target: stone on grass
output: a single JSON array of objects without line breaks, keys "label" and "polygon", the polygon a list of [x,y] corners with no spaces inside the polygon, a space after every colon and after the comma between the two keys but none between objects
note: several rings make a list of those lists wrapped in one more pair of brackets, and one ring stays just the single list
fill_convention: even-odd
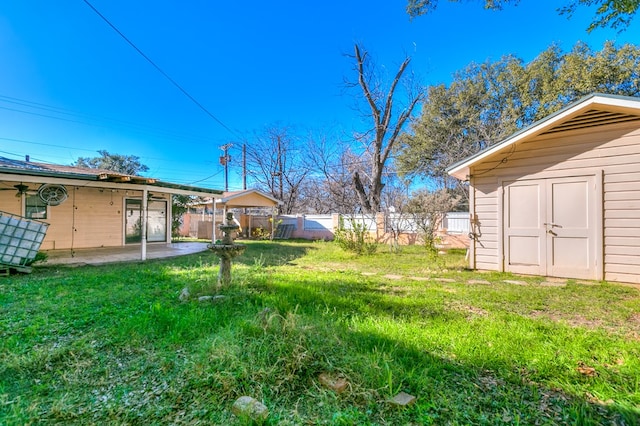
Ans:
[{"label": "stone on grass", "polygon": [[525,281],[515,280],[503,280],[504,283],[523,286],[525,286],[529,284]]},{"label": "stone on grass", "polygon": [[565,287],[567,286],[566,282],[552,281],[545,281],[540,283],[540,286],[547,287]]},{"label": "stone on grass", "polygon": [[470,284],[478,284],[487,285],[491,284],[489,281],[485,280],[480,280],[474,279],[476,280],[468,280],[467,283]]},{"label": "stone on grass", "polygon": [[433,279],[436,281],[446,283],[455,283],[456,281],[455,279],[447,278],[437,277]]},{"label": "stone on grass", "polygon": [[343,393],[347,389],[348,383],[344,378],[335,377],[328,373],[321,373],[318,377],[319,382],[324,386],[330,389],[339,394]]},{"label": "stone on grass", "polygon": [[263,421],[269,416],[269,412],[267,407],[259,401],[249,396],[242,396],[233,403],[232,411],[236,416],[248,418],[258,421]]},{"label": "stone on grass", "polygon": [[214,296],[208,295],[204,296],[200,296],[198,299],[199,302],[213,302],[220,301],[226,298],[226,296],[222,295],[216,295]]},{"label": "stone on grass", "polygon": [[384,278],[395,280],[399,280],[403,278],[403,276],[402,275],[388,274],[383,276],[385,277]]},{"label": "stone on grass", "polygon": [[189,300],[190,296],[190,292],[188,288],[186,287],[184,288],[183,288],[179,296],[179,300],[184,302]]},{"label": "stone on grass", "polygon": [[411,405],[416,402],[416,397],[412,395],[408,394],[404,392],[401,392],[395,396],[391,399],[388,402],[394,405],[401,406],[407,406]]}]

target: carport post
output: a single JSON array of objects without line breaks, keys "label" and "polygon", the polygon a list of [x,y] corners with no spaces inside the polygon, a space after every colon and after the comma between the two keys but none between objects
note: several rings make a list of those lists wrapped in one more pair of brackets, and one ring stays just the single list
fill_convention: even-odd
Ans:
[{"label": "carport post", "polygon": [[215,227],[216,221],[216,200],[217,199],[213,198],[213,203],[212,208],[213,206],[212,223],[212,239],[211,237],[212,244],[215,244],[216,238],[216,229],[215,231],[216,225]]},{"label": "carport post", "polygon": [[147,249],[146,245],[147,241],[147,223],[148,201],[148,190],[145,186],[143,190],[142,200],[141,225],[141,260],[145,262],[147,255]]},{"label": "carport post", "polygon": [[272,210],[271,225],[270,240],[274,240],[275,236],[274,234],[276,229],[275,223],[276,219],[276,209],[275,206]]}]

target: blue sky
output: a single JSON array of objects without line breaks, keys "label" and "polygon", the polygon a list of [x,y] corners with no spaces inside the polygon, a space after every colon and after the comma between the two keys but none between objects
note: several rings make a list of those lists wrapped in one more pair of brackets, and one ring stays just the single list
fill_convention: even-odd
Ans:
[{"label": "blue sky", "polygon": [[94,6],[152,60],[204,106],[222,125],[195,105],[105,23],[81,0],[4,0],[0,6],[0,54],[4,62],[0,70],[0,156],[21,159],[28,154],[35,161],[69,164],[79,157],[94,157],[102,148],[113,153],[139,156],[150,169],[147,175],[166,181],[222,189],[225,181],[218,160],[221,145],[233,142],[230,189],[241,189],[239,143],[268,126],[283,125],[302,133],[323,133],[342,138],[368,125],[352,107],[354,92],[344,92],[344,80],[354,76],[350,58],[355,42],[365,47],[382,68],[393,74],[406,55],[411,56],[413,70],[426,85],[449,83],[452,74],[473,61],[495,60],[510,53],[529,61],[554,42],[567,51],[579,40],[599,51],[605,40],[640,44],[640,17],[624,32],[600,29],[586,33],[595,9],[583,8],[571,20],[555,11],[567,1],[524,0],[499,12],[485,11],[477,1],[453,3],[443,0],[434,14],[411,19],[405,14],[405,0],[277,1],[153,0],[89,0]]}]

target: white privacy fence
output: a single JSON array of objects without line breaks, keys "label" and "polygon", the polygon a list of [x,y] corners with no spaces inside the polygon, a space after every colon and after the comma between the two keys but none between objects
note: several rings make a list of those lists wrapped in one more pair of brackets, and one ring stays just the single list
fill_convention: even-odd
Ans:
[{"label": "white privacy fence", "polygon": [[[369,232],[376,232],[379,222],[384,223],[384,230],[387,231],[393,230],[404,233],[415,233],[419,232],[419,228],[415,220],[410,215],[394,213],[384,215],[366,215],[362,214],[354,215],[319,214],[307,215],[281,215],[277,217],[282,225],[293,225],[297,230],[314,231],[328,231],[332,232],[339,222],[336,220],[336,216],[340,216],[342,220],[342,225],[346,229],[352,229],[354,224],[362,226]],[[448,212],[445,216],[440,227],[449,233],[456,234],[467,234],[470,232],[469,217],[469,212]],[[302,226],[300,229],[300,217]]]},{"label": "white privacy fence", "polygon": [[[440,225],[441,230],[446,230],[447,233],[454,234],[468,234],[470,231],[469,217],[470,217],[468,212],[447,212]],[[409,215],[395,213],[397,214],[388,214],[386,217],[386,229],[404,233],[419,233],[419,226],[415,219]]]},{"label": "white privacy fence", "polygon": [[386,216],[385,229],[387,231],[392,231],[404,233],[416,233],[420,230],[415,220],[411,216],[395,213],[391,213]]},{"label": "white privacy fence", "polygon": [[[279,230],[278,238],[329,239],[333,239],[335,230],[339,227],[341,222],[345,229],[351,229],[355,223],[380,239],[384,239],[386,234],[420,235],[420,229],[411,215],[395,213],[379,213],[374,215],[366,215],[362,214],[354,215],[325,214],[291,215],[280,215],[276,217],[276,226]],[[465,236],[470,232],[469,212],[448,212],[439,227],[441,232],[445,230],[447,234]],[[248,215],[240,214],[236,216],[240,220],[245,236],[252,236],[257,229],[262,233],[272,231],[272,215]],[[193,217],[185,225],[188,235],[198,236],[198,238],[210,238],[213,227],[210,214],[205,219],[197,215],[189,215]]]},{"label": "white privacy fence", "polygon": [[316,231],[319,230],[333,230],[333,215],[304,215],[303,225],[303,229],[306,230]]},{"label": "white privacy fence", "polygon": [[376,215],[341,215],[342,221],[342,225],[344,229],[352,229],[356,226],[364,230],[371,232],[375,232],[377,228],[376,219]]},{"label": "white privacy fence", "polygon": [[[292,225],[297,226],[297,216],[295,215],[280,215],[275,219],[279,222],[280,220],[279,226],[282,225]],[[267,219],[269,218],[267,215]]]},{"label": "white privacy fence", "polygon": [[443,220],[442,228],[447,230],[448,233],[455,234],[467,234],[471,231],[470,220],[470,216],[469,212],[448,212]]}]

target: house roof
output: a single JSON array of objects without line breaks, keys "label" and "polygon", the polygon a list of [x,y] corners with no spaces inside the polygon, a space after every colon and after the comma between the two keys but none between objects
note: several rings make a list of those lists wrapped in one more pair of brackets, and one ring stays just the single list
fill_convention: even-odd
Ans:
[{"label": "house roof", "polygon": [[451,175],[461,180],[467,180],[470,176],[470,168],[474,165],[489,158],[505,148],[540,135],[552,134],[575,129],[593,128],[604,125],[627,122],[636,121],[640,124],[640,98],[595,93],[585,97],[515,133],[508,138],[492,146],[450,166],[446,171]]},{"label": "house roof", "polygon": [[97,186],[118,187],[122,186],[131,187],[140,185],[157,188],[157,191],[178,194],[207,196],[217,198],[221,197],[223,191],[159,181],[153,178],[125,174],[102,169],[95,169],[71,166],[42,163],[36,163],[11,159],[0,157],[0,176],[9,175],[23,181],[48,180],[54,179],[59,183],[67,183],[72,184],[76,181],[95,183],[89,186]]}]

